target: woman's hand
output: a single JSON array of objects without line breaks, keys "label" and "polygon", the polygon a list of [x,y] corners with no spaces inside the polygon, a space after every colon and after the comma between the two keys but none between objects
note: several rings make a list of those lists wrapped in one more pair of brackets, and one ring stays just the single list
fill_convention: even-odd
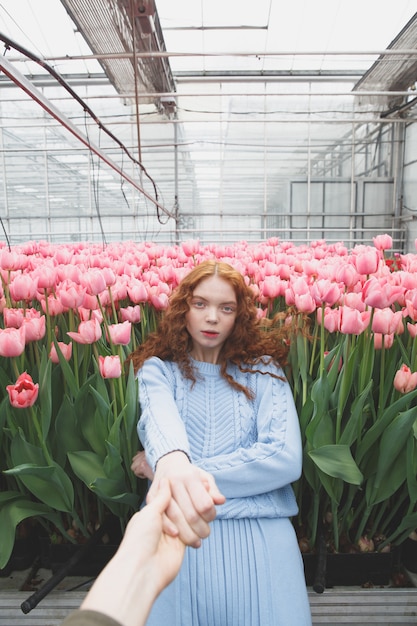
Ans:
[{"label": "woman's hand", "polygon": [[146,460],[146,456],[144,451],[138,451],[132,460],[131,469],[135,475],[139,478],[146,479],[153,481],[154,473],[152,469],[149,465]]},{"label": "woman's hand", "polygon": [[216,518],[216,506],[225,502],[225,498],[219,491],[212,475],[191,464],[186,454],[180,451],[174,451],[162,457],[157,464],[153,482],[148,493],[147,502],[151,502],[158,490],[159,482],[166,477],[169,481],[172,495],[170,503],[166,510],[167,521],[166,532],[174,525],[178,530],[180,539],[186,544],[195,547],[199,547],[202,539],[208,536],[210,532],[209,523]]}]

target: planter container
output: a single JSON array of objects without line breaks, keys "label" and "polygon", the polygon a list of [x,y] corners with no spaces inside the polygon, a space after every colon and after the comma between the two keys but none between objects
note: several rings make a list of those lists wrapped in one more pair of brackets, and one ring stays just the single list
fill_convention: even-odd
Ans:
[{"label": "planter container", "polygon": [[[365,553],[345,554],[341,553],[333,554],[331,553],[326,555],[326,559],[324,577],[324,587],[345,586],[365,586],[363,585],[383,586],[389,584],[395,562],[395,551],[387,553]],[[318,555],[314,554],[303,554],[304,565],[306,582],[308,586],[314,586],[316,577],[318,560]]]}]

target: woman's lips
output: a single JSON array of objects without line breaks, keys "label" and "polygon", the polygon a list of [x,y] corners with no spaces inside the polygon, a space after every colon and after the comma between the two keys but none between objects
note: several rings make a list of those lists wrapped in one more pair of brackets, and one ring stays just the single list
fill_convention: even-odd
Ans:
[{"label": "woman's lips", "polygon": [[219,335],[220,334],[216,331],[202,331],[202,333],[204,336],[211,337],[215,337]]}]

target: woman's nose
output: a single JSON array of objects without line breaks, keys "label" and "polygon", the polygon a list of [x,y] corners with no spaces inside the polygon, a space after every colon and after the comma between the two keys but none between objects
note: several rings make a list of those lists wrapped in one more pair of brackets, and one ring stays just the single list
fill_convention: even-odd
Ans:
[{"label": "woman's nose", "polygon": [[217,323],[218,319],[218,316],[217,309],[213,307],[212,307],[207,310],[207,314],[206,318],[208,322],[213,323]]}]

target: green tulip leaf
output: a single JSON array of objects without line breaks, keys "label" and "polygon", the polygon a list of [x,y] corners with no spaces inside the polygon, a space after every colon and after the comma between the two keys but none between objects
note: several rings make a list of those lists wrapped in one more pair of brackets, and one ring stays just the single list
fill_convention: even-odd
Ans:
[{"label": "green tulip leaf", "polygon": [[39,396],[38,401],[41,408],[41,425],[43,437],[45,441],[47,440],[51,422],[52,410],[51,376],[51,371],[52,361],[48,358],[45,347],[43,347],[39,375]]},{"label": "green tulip leaf", "polygon": [[26,463],[4,471],[5,474],[17,476],[25,486],[33,495],[53,509],[69,513],[72,512],[74,504],[74,494],[72,482],[61,467],[56,464],[48,466],[38,466],[30,463]]},{"label": "green tulip leaf", "polygon": [[351,408],[349,418],[338,442],[340,444],[348,445],[349,447],[360,437],[363,423],[363,418],[364,406],[367,401],[373,385],[373,381],[371,379],[366,387],[358,397],[354,401]]},{"label": "green tulip leaf", "polygon": [[[397,415],[394,419],[387,427],[381,437],[377,471],[375,481],[375,488],[378,490],[383,481],[386,484],[392,482],[392,477],[393,467],[399,455],[401,455],[403,461],[406,457],[405,452],[407,439],[412,436],[413,430],[413,426],[417,418],[417,406]],[[404,466],[403,478],[406,478],[405,464]]]},{"label": "green tulip leaf", "polygon": [[0,502],[0,527],[2,530],[0,534],[0,569],[4,568],[8,562],[14,546],[17,525],[23,520],[32,517],[49,517],[51,510],[47,505],[30,501],[17,492],[5,492],[0,495],[7,497],[2,498]]},{"label": "green tulip leaf", "polygon": [[359,465],[364,456],[368,454],[371,448],[383,434],[397,415],[417,398],[417,389],[404,395],[403,395],[396,401],[387,407],[372,426],[367,431],[358,447],[355,459]]},{"label": "green tulip leaf", "polygon": [[339,478],[348,483],[357,485],[361,484],[363,477],[353,458],[349,446],[339,444],[337,445],[326,445],[308,452],[309,455],[320,470],[326,474],[335,478]]}]

